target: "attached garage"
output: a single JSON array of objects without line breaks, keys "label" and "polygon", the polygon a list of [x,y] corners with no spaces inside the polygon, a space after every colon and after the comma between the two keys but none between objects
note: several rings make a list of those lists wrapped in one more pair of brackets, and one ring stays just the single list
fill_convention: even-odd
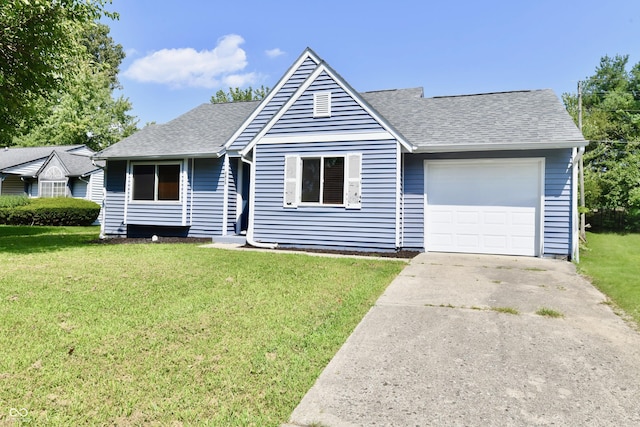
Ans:
[{"label": "attached garage", "polygon": [[425,247],[427,251],[537,256],[542,253],[541,238],[542,232],[544,173],[544,158],[441,160],[425,160],[424,166],[425,176]]}]

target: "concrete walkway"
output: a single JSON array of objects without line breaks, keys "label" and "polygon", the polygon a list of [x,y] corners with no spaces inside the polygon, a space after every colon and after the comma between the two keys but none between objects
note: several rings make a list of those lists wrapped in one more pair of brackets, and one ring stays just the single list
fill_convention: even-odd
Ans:
[{"label": "concrete walkway", "polygon": [[[362,321],[291,415],[289,423],[295,426],[528,426],[543,425],[640,426],[640,334],[613,313],[602,294],[576,273],[573,265],[564,261],[530,258],[469,255],[423,254],[415,258],[393,282]],[[548,308],[564,314],[562,318],[545,317],[535,313],[541,308]],[[499,308],[518,311],[518,315],[495,311]]]}]

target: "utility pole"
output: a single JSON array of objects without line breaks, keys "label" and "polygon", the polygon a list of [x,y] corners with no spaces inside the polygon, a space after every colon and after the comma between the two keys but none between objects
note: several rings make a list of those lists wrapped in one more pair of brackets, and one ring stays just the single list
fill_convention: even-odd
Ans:
[{"label": "utility pole", "polygon": [[[580,238],[584,241],[586,241],[586,215],[584,212],[585,202],[584,179],[584,165],[583,154],[579,161],[580,199],[580,205],[582,209],[580,216]],[[582,133],[583,124],[582,123],[582,82],[578,80],[578,124],[580,132]]]}]

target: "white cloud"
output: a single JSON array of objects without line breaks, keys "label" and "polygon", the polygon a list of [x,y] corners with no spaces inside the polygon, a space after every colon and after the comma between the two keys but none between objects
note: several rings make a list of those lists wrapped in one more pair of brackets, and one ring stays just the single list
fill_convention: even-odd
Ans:
[{"label": "white cloud", "polygon": [[[136,59],[123,74],[126,77],[139,82],[166,84],[172,87],[198,87],[210,89],[220,87],[222,83],[228,84],[227,81],[252,83],[257,77],[255,73],[237,74],[248,65],[245,51],[239,46],[245,41],[241,36],[230,34],[219,39],[215,49],[198,51],[192,48],[164,49],[152,53],[142,58]],[[233,86],[241,86],[237,84]]]},{"label": "white cloud", "polygon": [[252,73],[240,74],[234,74],[225,76],[222,80],[225,86],[233,88],[238,87],[242,87],[255,84],[259,79],[258,73],[253,72]]},{"label": "white cloud", "polygon": [[285,54],[286,53],[279,48],[273,48],[275,49],[266,50],[265,53],[269,58],[275,58],[277,57]]}]

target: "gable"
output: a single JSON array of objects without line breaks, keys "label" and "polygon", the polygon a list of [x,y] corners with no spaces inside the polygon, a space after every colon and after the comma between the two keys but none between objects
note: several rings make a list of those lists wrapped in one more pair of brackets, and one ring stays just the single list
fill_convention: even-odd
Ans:
[{"label": "gable", "polygon": [[[335,80],[327,71],[323,71],[315,79],[271,127],[265,135],[269,136],[305,133],[312,132],[338,132],[342,133],[357,132],[381,132],[385,131],[384,127]],[[314,113],[314,95],[320,93],[330,93],[329,104],[330,114],[319,117]]]},{"label": "gable", "polygon": [[67,170],[55,152],[54,152],[49,159],[38,173],[38,178],[41,180],[64,180],[68,174]]},{"label": "gable", "polygon": [[281,80],[271,91],[262,103],[230,139],[230,143],[226,146],[230,150],[242,150],[289,99],[297,89],[310,75],[320,62],[310,50],[307,50],[284,76]]}]

